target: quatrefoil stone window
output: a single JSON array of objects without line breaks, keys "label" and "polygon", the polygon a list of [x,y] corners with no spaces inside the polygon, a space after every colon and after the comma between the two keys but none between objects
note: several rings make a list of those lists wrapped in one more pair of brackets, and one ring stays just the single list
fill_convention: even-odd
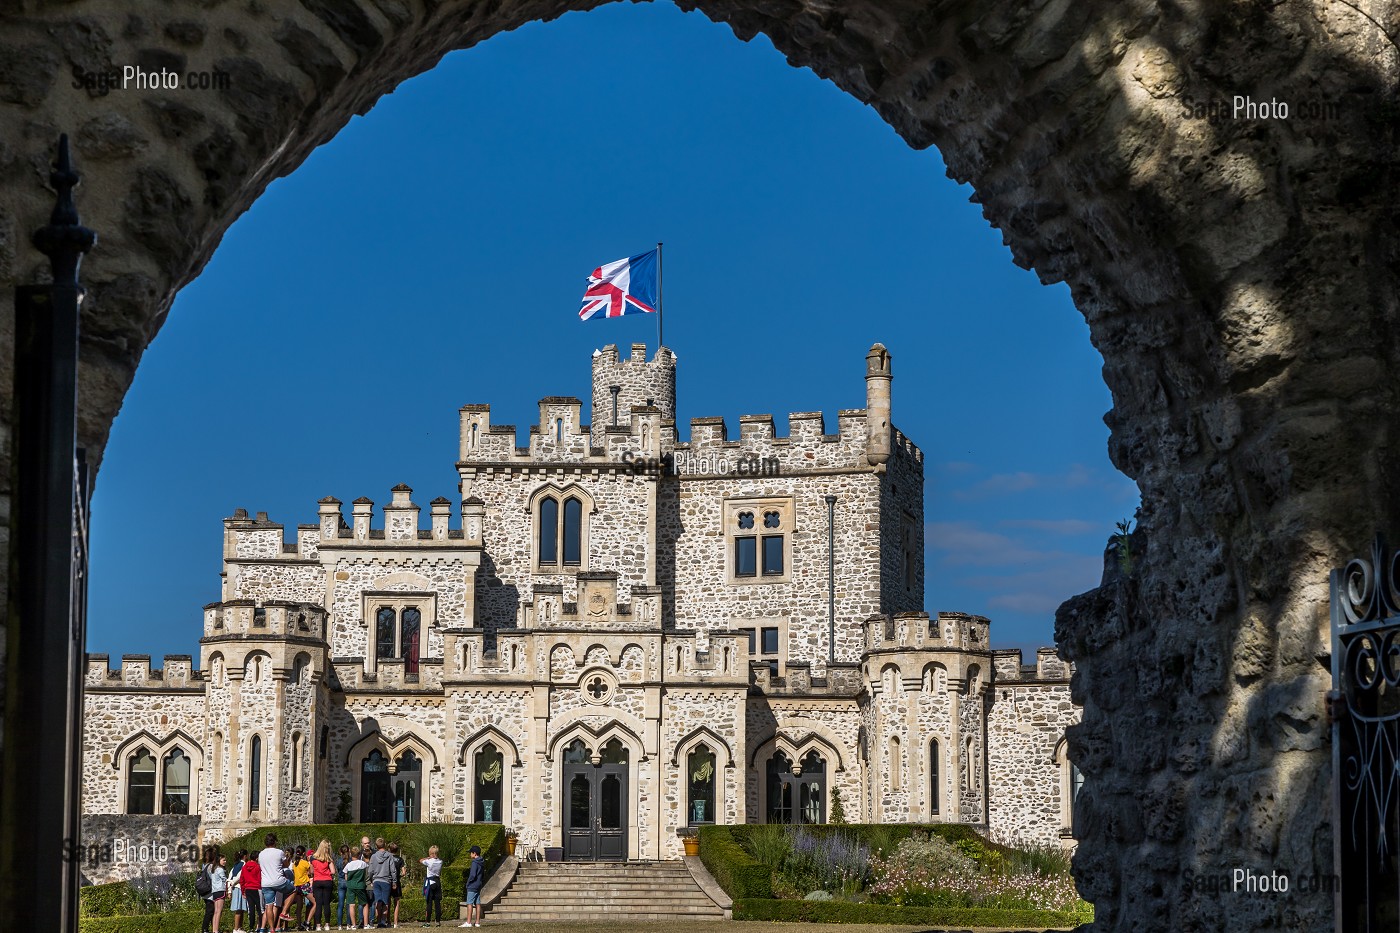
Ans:
[{"label": "quatrefoil stone window", "polygon": [[597,705],[607,704],[612,698],[617,686],[615,678],[608,672],[595,670],[585,674],[580,682],[581,693],[584,700],[589,703]]}]

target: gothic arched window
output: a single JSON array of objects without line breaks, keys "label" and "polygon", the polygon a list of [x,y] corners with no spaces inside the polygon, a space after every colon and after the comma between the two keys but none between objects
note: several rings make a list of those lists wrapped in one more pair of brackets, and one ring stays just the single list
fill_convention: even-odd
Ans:
[{"label": "gothic arched window", "polygon": [[370,752],[362,762],[361,775],[361,811],[360,822],[390,822],[390,783],[388,771],[389,762],[383,753],[376,749]]},{"label": "gothic arched window", "polygon": [[538,564],[543,565],[556,565],[558,561],[558,543],[559,527],[558,500],[551,496],[546,496],[539,502],[538,533]]},{"label": "gothic arched window", "polygon": [[150,751],[142,747],[129,759],[127,781],[127,813],[150,815],[155,814],[156,761]]},{"label": "gothic arched window", "polygon": [[690,825],[716,822],[715,809],[715,782],[716,760],[715,754],[706,745],[702,744],[695,747],[686,758],[688,788],[686,817]]},{"label": "gothic arched window", "polygon": [[503,821],[502,802],[502,791],[504,771],[504,757],[493,743],[488,742],[479,749],[474,756],[475,788],[475,823],[497,823]]},{"label": "gothic arched window", "polygon": [[163,771],[164,784],[161,813],[189,815],[191,764],[190,758],[180,748],[174,748],[165,756]]}]

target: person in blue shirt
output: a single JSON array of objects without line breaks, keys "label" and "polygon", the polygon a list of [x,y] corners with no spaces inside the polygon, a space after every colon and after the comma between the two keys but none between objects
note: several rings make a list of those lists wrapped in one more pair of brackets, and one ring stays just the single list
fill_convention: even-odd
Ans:
[{"label": "person in blue shirt", "polygon": [[465,927],[480,927],[482,912],[480,901],[480,895],[485,879],[484,863],[479,846],[473,845],[470,850],[471,863],[465,881],[465,902],[467,906],[466,922],[460,926]]}]

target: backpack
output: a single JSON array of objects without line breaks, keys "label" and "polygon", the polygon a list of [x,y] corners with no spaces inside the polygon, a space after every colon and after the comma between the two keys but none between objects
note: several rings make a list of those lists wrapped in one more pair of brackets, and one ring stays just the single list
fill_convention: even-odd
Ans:
[{"label": "backpack", "polygon": [[206,866],[199,874],[195,881],[194,888],[196,894],[202,898],[206,898],[212,894],[213,890],[212,881],[210,875],[209,870]]}]

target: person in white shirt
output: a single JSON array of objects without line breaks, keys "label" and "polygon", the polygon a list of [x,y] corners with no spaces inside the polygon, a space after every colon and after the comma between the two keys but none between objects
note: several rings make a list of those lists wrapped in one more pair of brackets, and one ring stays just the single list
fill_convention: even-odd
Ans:
[{"label": "person in white shirt", "polygon": [[439,857],[439,847],[434,845],[429,848],[428,857],[420,859],[420,863],[424,866],[426,875],[423,890],[425,901],[425,923],[432,922],[434,918],[434,908],[436,912],[436,924],[441,925],[442,908],[441,903],[441,879],[442,861]]},{"label": "person in white shirt", "polygon": [[278,848],[276,834],[269,831],[265,836],[265,847],[257,857],[261,874],[264,911],[262,928],[266,930],[276,930],[278,918],[283,900],[286,894],[290,893],[291,885],[285,878],[282,872],[284,853],[282,849]]}]

